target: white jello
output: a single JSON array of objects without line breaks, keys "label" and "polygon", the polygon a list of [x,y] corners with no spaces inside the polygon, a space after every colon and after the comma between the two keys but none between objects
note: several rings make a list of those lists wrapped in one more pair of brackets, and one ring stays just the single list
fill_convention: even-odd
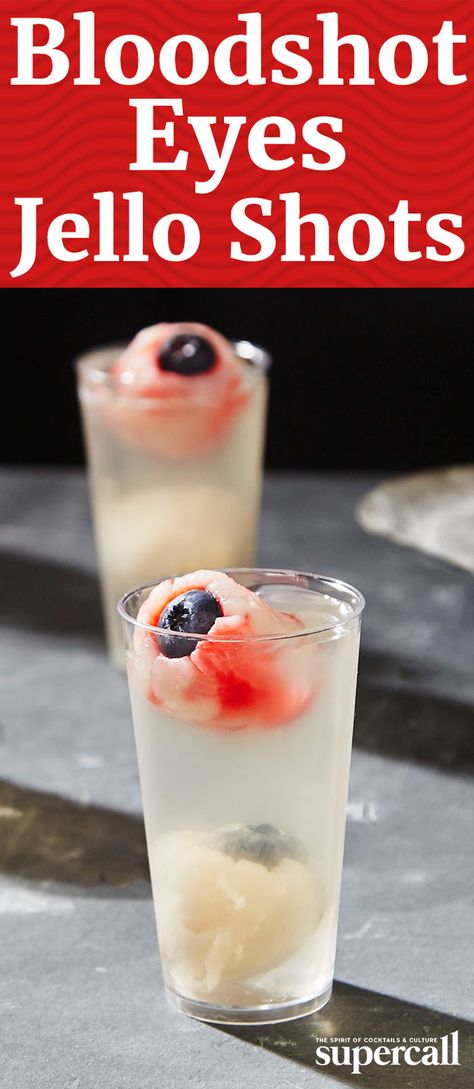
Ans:
[{"label": "white jello", "polygon": [[88,355],[79,364],[79,391],[87,448],[94,522],[109,643],[117,664],[123,664],[123,652],[116,612],[116,600],[131,586],[167,575],[171,572],[202,567],[248,566],[254,562],[261,487],[261,474],[266,404],[266,368],[241,360],[228,342],[211,331],[218,347],[222,345],[217,365],[208,373],[186,377],[161,370],[155,361],[159,346],[174,327],[166,325],[143,331],[123,354],[111,348]]},{"label": "white jello", "polygon": [[[331,593],[330,582],[314,580],[318,590],[272,581],[269,573],[261,583],[257,574],[235,576],[258,587],[257,597],[270,603],[277,620],[271,639],[210,649],[226,664],[215,673],[209,665],[208,691],[225,684],[226,668],[232,701],[238,655],[246,652],[249,684],[257,690],[247,718],[234,730],[223,703],[222,717],[209,717],[193,710],[193,688],[182,681],[191,658],[166,659],[160,650],[159,635],[127,623],[129,678],[158,931],[166,983],[181,1005],[205,1017],[207,1007],[219,1012],[216,1019],[249,1019],[277,1020],[279,1007],[299,1010],[309,999],[314,1009],[330,988],[333,974],[359,640],[359,603],[355,592]],[[276,686],[287,668],[286,717],[281,715],[281,700],[268,704],[266,717],[252,712],[258,704],[262,660],[274,674]],[[148,591],[125,607],[157,625],[159,618],[143,604]],[[299,704],[291,693],[295,677],[305,679],[305,698]],[[286,634],[281,614],[297,616],[299,624]],[[191,656],[205,672],[209,659],[193,650]],[[264,834],[255,848],[255,829],[268,829],[268,843]],[[161,687],[150,684],[150,675],[166,678]],[[164,667],[153,674],[153,660]],[[222,1015],[235,1006],[241,1013]]]}]

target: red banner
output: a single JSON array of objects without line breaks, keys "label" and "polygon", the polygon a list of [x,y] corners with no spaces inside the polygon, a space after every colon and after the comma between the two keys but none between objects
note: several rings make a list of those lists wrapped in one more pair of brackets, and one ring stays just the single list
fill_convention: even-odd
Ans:
[{"label": "red banner", "polygon": [[58,0],[2,3],[1,54],[3,168],[0,195],[2,243],[1,282],[8,287],[92,286],[370,286],[467,286],[473,284],[473,229],[472,142],[474,115],[470,57],[474,30],[473,0],[401,0],[388,6],[377,0],[344,0],[319,6],[306,0],[257,0],[249,5],[232,0],[152,1],[101,0],[92,7]]}]

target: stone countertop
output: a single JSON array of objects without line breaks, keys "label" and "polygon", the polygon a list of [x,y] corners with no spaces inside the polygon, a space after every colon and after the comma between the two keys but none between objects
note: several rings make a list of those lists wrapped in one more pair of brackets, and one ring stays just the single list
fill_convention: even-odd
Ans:
[{"label": "stone countertop", "polygon": [[359,1086],[449,1089],[473,1085],[473,1051],[469,1052],[474,924],[468,893],[472,838],[473,637],[472,580],[466,573],[362,532],[353,520],[354,505],[376,479],[365,475],[273,474],[266,480],[260,554],[261,565],[288,566],[339,576],[358,586],[367,596],[348,817],[335,994],[321,1015],[273,1028],[220,1029],[193,1021],[169,1009],[163,993],[146,865],[138,780],[125,679],[109,665],[103,647],[98,589],[85,482],[81,472],[11,470],[0,474],[1,665],[0,907],[2,940],[0,1081],[8,1089],[302,1089],[355,1083],[348,1067],[316,1067],[315,1052],[319,1037],[437,1037],[460,1030],[461,1067],[370,1067],[356,1079]]}]

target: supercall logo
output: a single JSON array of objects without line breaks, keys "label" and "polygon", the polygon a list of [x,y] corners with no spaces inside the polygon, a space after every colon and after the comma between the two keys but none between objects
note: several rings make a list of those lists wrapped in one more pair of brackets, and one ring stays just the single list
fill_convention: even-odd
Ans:
[{"label": "supercall logo", "polygon": [[397,1066],[406,1065],[410,1067],[422,1066],[460,1066],[459,1057],[459,1032],[455,1031],[440,1038],[423,1038],[419,1037],[407,1038],[384,1038],[368,1037],[363,1039],[346,1037],[320,1038],[320,1043],[316,1050],[315,1062],[317,1066],[324,1067],[334,1066],[350,1068],[351,1075],[359,1075],[363,1069],[374,1063],[379,1066]]}]

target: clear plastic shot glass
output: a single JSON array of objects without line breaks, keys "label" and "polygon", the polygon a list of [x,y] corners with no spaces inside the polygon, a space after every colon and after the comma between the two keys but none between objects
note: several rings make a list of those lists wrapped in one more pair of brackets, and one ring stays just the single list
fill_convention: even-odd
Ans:
[{"label": "clear plastic shot glass", "polygon": [[132,585],[163,577],[171,571],[185,571],[201,567],[246,566],[255,562],[261,492],[269,354],[245,340],[228,346],[234,358],[230,391],[209,375],[188,378],[171,396],[167,384],[139,395],[127,382],[130,373],[126,370],[117,378],[116,364],[125,346],[109,346],[86,353],[77,362],[78,390],[86,445],[93,516],[109,651],[116,664],[123,667],[123,647],[116,609],[117,599]]},{"label": "clear plastic shot glass", "polygon": [[365,602],[359,591],[336,579],[291,571],[238,570],[199,573],[197,594],[212,594],[225,614],[204,636],[197,628],[171,632],[161,607],[170,597],[175,619],[191,599],[179,591],[193,586],[193,575],[129,591],[118,605],[123,627],[157,928],[165,985],[170,1003],[196,1018],[213,1022],[240,1024],[279,1022],[301,1017],[320,1009],[330,999],[333,982],[361,617]]}]

